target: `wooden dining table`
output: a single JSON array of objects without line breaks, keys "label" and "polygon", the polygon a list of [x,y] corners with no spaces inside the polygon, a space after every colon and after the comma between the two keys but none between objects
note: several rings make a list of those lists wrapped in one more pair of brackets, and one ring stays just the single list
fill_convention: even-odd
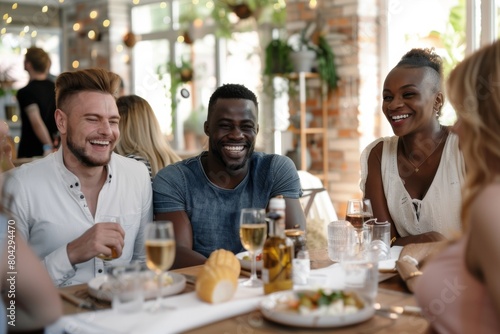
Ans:
[{"label": "wooden dining table", "polygon": [[[374,316],[368,320],[357,324],[339,328],[333,328],[314,329],[314,333],[331,333],[334,329],[336,333],[357,333],[361,334],[380,333],[427,333],[428,325],[427,320],[417,313],[412,312],[400,314],[385,312],[376,312]],[[311,328],[300,328],[283,325],[266,320],[259,309],[251,312],[219,321],[194,329],[184,332],[191,334],[222,333],[250,333],[254,334],[295,333],[311,333]],[[397,273],[385,272],[379,274],[379,283],[376,301],[383,308],[393,307],[416,306],[415,297],[407,290],[405,285]],[[62,294],[73,296],[91,303],[98,309],[110,309],[110,304],[91,297],[88,293],[87,284],[60,288]],[[324,268],[333,264],[328,257],[326,249],[310,251],[311,263],[311,269],[317,269]],[[65,315],[88,312],[88,309],[76,306],[63,297],[63,311]],[[171,271],[189,276],[197,276],[203,265],[179,269]],[[182,294],[195,290],[194,285],[188,281]],[[242,271],[243,276],[248,274]]]}]

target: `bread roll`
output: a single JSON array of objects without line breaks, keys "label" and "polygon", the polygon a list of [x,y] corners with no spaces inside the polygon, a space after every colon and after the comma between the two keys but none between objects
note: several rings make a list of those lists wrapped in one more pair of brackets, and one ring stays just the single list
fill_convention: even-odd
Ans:
[{"label": "bread roll", "polygon": [[209,265],[213,267],[223,266],[227,266],[231,268],[236,278],[238,278],[240,274],[241,266],[239,261],[237,257],[230,251],[223,249],[219,249],[212,252],[207,260],[205,265]]},{"label": "bread roll", "polygon": [[226,301],[233,297],[237,288],[237,276],[234,275],[234,269],[226,265],[219,265],[215,267],[206,263],[203,269],[198,276],[195,284],[197,296],[202,300],[211,303],[218,303]]}]

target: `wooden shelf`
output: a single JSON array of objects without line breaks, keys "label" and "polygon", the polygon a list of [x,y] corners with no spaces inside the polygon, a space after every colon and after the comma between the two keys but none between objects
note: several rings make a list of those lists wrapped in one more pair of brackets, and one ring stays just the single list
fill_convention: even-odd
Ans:
[{"label": "wooden shelf", "polygon": [[[321,116],[322,120],[322,127],[307,127],[306,122],[306,106],[308,82],[309,79],[320,79],[319,75],[315,73],[299,72],[301,73],[291,73],[284,76],[290,80],[298,80],[298,97],[290,97],[293,98],[298,98],[300,106],[297,111],[300,115],[300,124],[299,128],[292,128],[287,130],[299,136],[300,140],[300,170],[307,170],[306,152],[307,150],[307,135],[316,134],[321,135],[322,151],[322,170],[309,171],[322,180],[324,187],[328,189],[328,140],[327,136],[328,132],[327,126],[328,122],[327,107],[327,98],[328,96],[326,83],[321,81],[319,86],[310,87],[310,89],[316,89],[320,90],[321,102],[321,108],[322,112]],[[290,110],[291,114],[294,110]]]},{"label": "wooden shelf", "polygon": [[310,134],[323,134],[325,133],[325,129],[323,128],[307,128],[303,129],[289,128],[291,129],[286,130],[295,134],[299,134],[300,135],[301,133]]}]

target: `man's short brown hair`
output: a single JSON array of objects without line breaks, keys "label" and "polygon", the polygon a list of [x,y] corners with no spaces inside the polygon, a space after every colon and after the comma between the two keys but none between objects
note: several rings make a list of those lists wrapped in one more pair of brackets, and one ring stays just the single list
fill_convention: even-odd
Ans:
[{"label": "man's short brown hair", "polygon": [[31,47],[27,49],[25,57],[25,61],[30,63],[35,71],[39,73],[45,73],[49,70],[51,65],[51,61],[49,56],[47,52],[40,48],[36,47]]},{"label": "man's short brown hair", "polygon": [[70,72],[61,73],[57,78],[56,83],[56,108],[60,109],[64,109],[62,106],[69,97],[77,93],[85,91],[93,91],[97,92],[108,93],[116,98],[118,96],[118,92],[121,78],[117,74],[100,68],[92,68]]}]

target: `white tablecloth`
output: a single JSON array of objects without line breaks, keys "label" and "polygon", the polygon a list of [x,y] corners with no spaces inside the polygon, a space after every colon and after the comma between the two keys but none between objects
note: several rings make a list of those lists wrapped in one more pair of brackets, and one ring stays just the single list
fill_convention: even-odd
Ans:
[{"label": "white tablecloth", "polygon": [[[264,296],[262,288],[250,288],[239,286],[235,295],[230,301],[218,304],[211,304],[201,301],[194,292],[168,297],[163,300],[163,304],[173,308],[153,313],[145,310],[134,313],[119,313],[113,310],[104,310],[65,316],[44,331],[49,334],[60,334],[64,333],[75,334],[126,334],[137,334],[178,333],[250,312],[257,309]],[[320,287],[329,287],[333,289],[342,289],[344,285],[344,272],[339,264],[334,264],[328,267],[316,270],[311,270],[308,286],[295,286],[299,289],[309,287],[315,288]],[[144,309],[151,303],[156,301],[145,302]]]}]

